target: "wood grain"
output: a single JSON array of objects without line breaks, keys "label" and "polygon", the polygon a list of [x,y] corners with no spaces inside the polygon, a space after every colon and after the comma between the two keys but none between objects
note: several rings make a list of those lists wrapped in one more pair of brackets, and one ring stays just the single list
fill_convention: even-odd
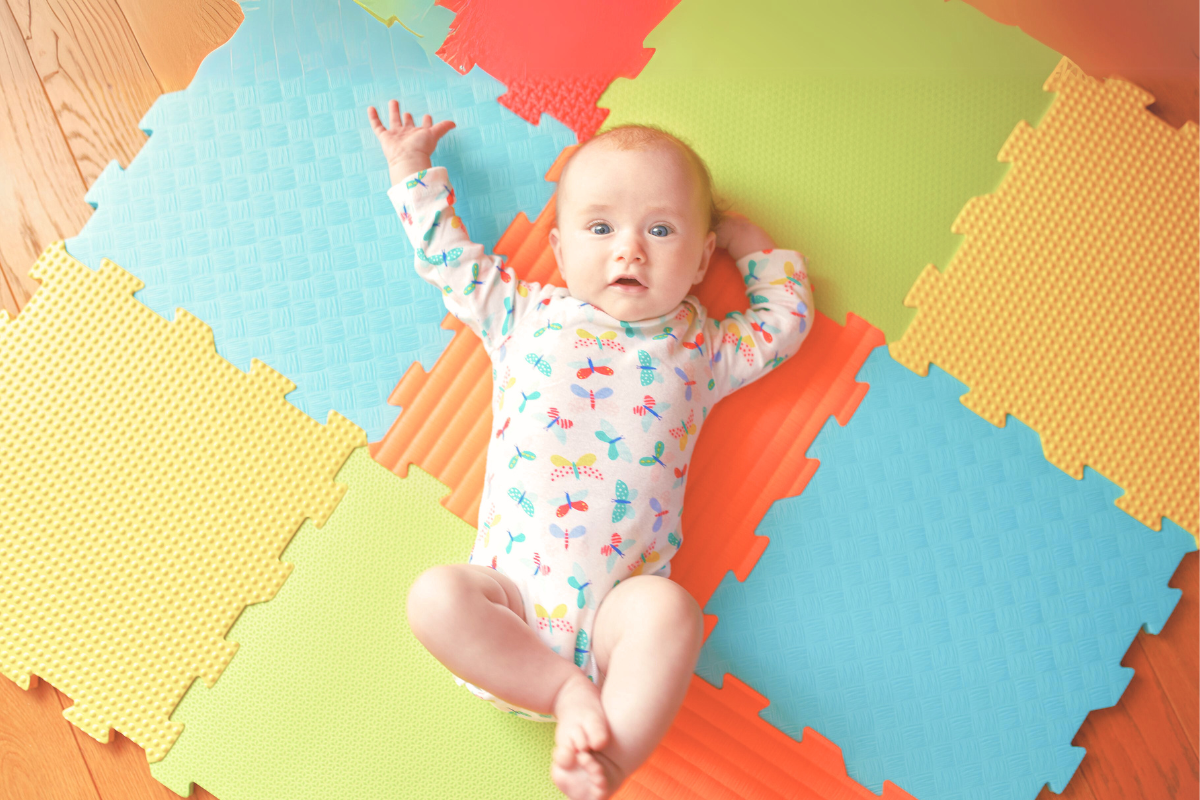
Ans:
[{"label": "wood grain", "polygon": [[164,92],[182,90],[190,83],[200,63],[206,55],[229,39],[243,19],[241,8],[234,0],[194,0],[190,2],[164,4],[161,0],[117,0],[141,47],[143,53]]},{"label": "wood grain", "polygon": [[34,678],[27,693],[6,677],[0,676],[0,800],[101,800],[72,733],[73,726],[63,718],[58,692],[50,685]]},{"label": "wood grain", "polygon": [[82,200],[86,187],[31,58],[24,39],[9,6],[0,1],[0,110],[0,226],[0,260],[9,288],[21,307],[38,287],[26,274],[47,243],[74,235],[90,215],[91,208]]},{"label": "wood grain", "polygon": [[[179,796],[157,781],[151,774],[144,749],[118,732],[112,730],[109,743],[102,743],[67,722],[70,728],[99,795],[106,800],[179,800]],[[190,796],[190,800],[215,800],[211,794],[197,786]],[[60,707],[64,709],[72,705],[72,701],[64,694],[57,692]]]},{"label": "wood grain", "polygon": [[10,318],[15,318],[20,309],[10,288],[5,269],[0,263],[0,308],[8,313]]},{"label": "wood grain", "polygon": [[113,158],[126,167],[147,139],[136,125],[162,91],[116,0],[8,0],[34,65],[86,185],[90,186]]},{"label": "wood grain", "polygon": [[1168,698],[1194,753],[1200,754],[1200,553],[1193,552],[1186,554],[1169,585],[1182,590],[1182,597],[1158,636],[1139,635],[1144,652]]},{"label": "wood grain", "polygon": [[1200,765],[1174,710],[1146,657],[1141,641],[1147,634],[1140,632],[1121,664],[1135,670],[1135,675],[1116,706],[1090,712],[1073,743],[1088,751],[1078,770],[1088,782],[1096,800],[1124,800],[1128,798],[1184,798],[1194,800],[1200,793]]}]

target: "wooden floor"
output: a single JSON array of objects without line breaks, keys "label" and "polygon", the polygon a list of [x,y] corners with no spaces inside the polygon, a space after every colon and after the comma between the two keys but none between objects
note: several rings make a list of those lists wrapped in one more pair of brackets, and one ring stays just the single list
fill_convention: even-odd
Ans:
[{"label": "wooden floor", "polygon": [[[0,0],[0,183],[0,306],[14,316],[37,288],[26,272],[47,244],[76,234],[92,212],[83,195],[110,159],[127,166],[146,139],[136,124],[160,93],[186,88],[203,56],[230,37],[243,16],[233,0]],[[1137,672],[1117,707],[1090,713],[1074,742],[1089,751],[1064,795],[1082,800],[1196,798],[1200,792],[1200,591],[1197,553],[1186,556],[1171,585],[1183,590],[1183,598],[1160,636],[1139,634],[1122,663]],[[1159,0],[1151,5],[1121,0],[970,0],[976,8],[1003,23],[1014,24],[1075,61],[1091,75],[1132,79],[1158,98],[1150,109],[1174,126],[1198,119],[1197,68],[1199,13],[1195,0]],[[100,744],[65,721],[60,712],[72,702],[42,681],[26,692],[0,676],[0,800],[170,800],[176,796],[151,778],[143,751],[116,732],[109,744]],[[200,789],[193,796],[212,797]]]}]

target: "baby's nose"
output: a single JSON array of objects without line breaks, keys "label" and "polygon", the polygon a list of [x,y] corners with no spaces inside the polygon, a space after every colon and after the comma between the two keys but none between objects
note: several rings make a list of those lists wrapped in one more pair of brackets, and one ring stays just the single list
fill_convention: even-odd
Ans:
[{"label": "baby's nose", "polygon": [[623,238],[619,241],[615,256],[618,261],[632,262],[645,260],[645,251],[639,238],[634,236],[628,236]]}]

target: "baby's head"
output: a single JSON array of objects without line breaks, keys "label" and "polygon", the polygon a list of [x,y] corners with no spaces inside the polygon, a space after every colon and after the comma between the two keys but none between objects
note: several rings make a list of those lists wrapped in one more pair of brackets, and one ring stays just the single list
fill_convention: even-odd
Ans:
[{"label": "baby's head", "polygon": [[697,154],[678,138],[656,128],[632,125],[616,127],[589,140],[571,156],[560,175],[556,203],[557,222],[549,238],[560,271],[572,296],[591,303],[619,320],[633,321],[659,317],[671,311],[705,275],[715,244],[715,229],[719,220],[707,167]]}]

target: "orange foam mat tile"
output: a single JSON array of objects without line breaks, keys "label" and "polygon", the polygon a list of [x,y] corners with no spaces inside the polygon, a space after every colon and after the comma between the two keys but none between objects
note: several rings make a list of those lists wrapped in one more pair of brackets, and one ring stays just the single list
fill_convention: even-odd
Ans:
[{"label": "orange foam mat tile", "polygon": [[923,376],[932,361],[969,387],[961,402],[998,427],[1010,413],[1040,433],[1046,459],[1079,480],[1085,463],[1125,490],[1115,505],[1157,531],[1165,515],[1196,536],[1200,531],[1200,274],[1198,127],[1191,121],[1176,130],[1145,109],[1154,97],[1133,84],[1114,78],[1097,81],[1064,57],[1042,88],[1057,95],[1036,129],[1021,121],[1001,148],[998,159],[1013,164],[995,193],[970,199],[951,228],[966,237],[943,274],[928,264],[903,301],[919,311],[901,339],[889,346],[893,358]]},{"label": "orange foam mat tile", "polygon": [[[693,798],[709,800],[781,800],[785,798],[811,798],[815,800],[878,800],[878,796],[848,777],[841,748],[811,728],[804,728],[802,741],[796,741],[762,719],[759,713],[769,704],[766,698],[732,675],[725,675],[722,690],[695,675],[674,724],[650,758],[614,796],[620,800],[689,800]],[[913,800],[910,795],[887,780],[883,783],[883,800]]]},{"label": "orange foam mat tile", "polygon": [[145,749],[149,762],[162,760],[184,728],[170,716],[196,677],[212,688],[239,647],[224,637],[245,606],[273,598],[291,570],[278,558],[306,518],[322,526],[346,491],[333,477],[366,433],[334,411],[323,426],[284,399],[295,384],[256,358],[244,373],[216,353],[211,327],[181,308],[169,322],[133,298],[144,283],[106,258],[95,272],[69,256],[61,241],[48,246],[29,274],[42,285],[15,320],[0,312],[0,617],[0,672],[26,690],[38,675],[75,701],[62,716],[102,743],[114,728]]},{"label": "orange foam mat tile", "polygon": [[[693,458],[683,515],[689,542],[672,561],[672,577],[704,605],[729,569],[744,581],[769,540],[755,535],[755,528],[775,499],[799,494],[818,465],[804,453],[831,414],[844,426],[868,388],[853,379],[872,349],[885,342],[882,333],[851,313],[844,328],[817,311],[811,332],[801,351],[768,375],[725,399],[711,411]],[[415,364],[400,380],[389,401],[404,408],[384,438],[370,447],[373,458],[401,476],[413,462],[452,488],[443,505],[472,525],[478,524],[487,444],[492,435],[490,362],[476,336],[450,316],[442,325],[457,332],[430,373]],[[547,238],[555,220],[553,198],[533,223],[520,214],[499,241],[496,249],[523,280],[561,282]],[[696,296],[716,315],[747,307],[744,287],[732,259],[719,252]],[[556,181],[566,150],[546,177]],[[716,623],[710,616],[705,629]]]}]

